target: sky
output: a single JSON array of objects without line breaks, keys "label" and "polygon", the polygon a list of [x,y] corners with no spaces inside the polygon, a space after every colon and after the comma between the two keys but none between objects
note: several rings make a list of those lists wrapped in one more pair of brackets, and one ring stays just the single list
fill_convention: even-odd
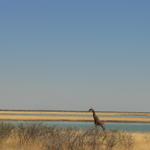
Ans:
[{"label": "sky", "polygon": [[88,0],[77,0],[73,1],[69,0],[28,0],[24,1],[16,0],[1,0],[0,3],[0,109],[31,109],[54,110],[87,110],[92,107],[100,111],[150,111],[150,20],[150,0],[112,0],[96,0],[92,1]]}]

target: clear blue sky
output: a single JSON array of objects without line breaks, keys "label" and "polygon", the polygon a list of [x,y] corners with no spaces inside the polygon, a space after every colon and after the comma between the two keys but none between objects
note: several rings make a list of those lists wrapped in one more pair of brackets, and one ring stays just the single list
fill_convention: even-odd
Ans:
[{"label": "clear blue sky", "polygon": [[139,111],[150,111],[150,20],[150,0],[112,0],[94,0],[96,1],[82,0],[69,1],[55,0],[51,1],[47,0],[27,0],[23,1],[17,0],[1,0],[0,3],[0,109],[49,109],[72,110],[88,110],[92,105],[96,110]]}]

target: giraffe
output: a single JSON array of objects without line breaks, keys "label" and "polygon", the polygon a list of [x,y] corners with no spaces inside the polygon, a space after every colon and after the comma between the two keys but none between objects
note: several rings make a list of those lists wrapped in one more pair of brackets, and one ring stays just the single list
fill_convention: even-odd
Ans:
[{"label": "giraffe", "polygon": [[90,107],[89,112],[92,112],[93,113],[93,117],[95,125],[96,126],[100,126],[103,130],[104,131],[105,131],[105,127],[103,122],[101,121],[100,121],[93,108],[91,108]]}]

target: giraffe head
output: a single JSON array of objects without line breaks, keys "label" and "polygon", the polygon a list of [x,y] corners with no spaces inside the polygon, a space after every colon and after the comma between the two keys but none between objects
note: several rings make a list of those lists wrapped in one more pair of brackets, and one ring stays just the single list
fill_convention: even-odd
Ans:
[{"label": "giraffe head", "polygon": [[94,110],[95,109],[91,108],[90,107],[89,112],[93,112]]}]

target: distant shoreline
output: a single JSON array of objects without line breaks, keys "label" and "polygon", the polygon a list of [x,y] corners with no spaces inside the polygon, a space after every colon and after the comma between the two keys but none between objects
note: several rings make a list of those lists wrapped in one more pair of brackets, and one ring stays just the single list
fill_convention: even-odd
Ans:
[{"label": "distant shoreline", "polygon": [[[22,111],[17,110],[13,111],[9,110],[0,110],[0,120],[5,121],[46,121],[61,121],[80,122],[93,122],[93,118],[91,113],[87,111],[86,112],[84,111],[49,111],[26,111],[20,110]],[[97,114],[100,118],[103,121],[107,123],[150,123],[150,113],[143,113],[123,112],[99,112],[98,110]]]},{"label": "distant shoreline", "polygon": [[[26,112],[26,111],[29,112],[37,112],[35,111],[40,112],[38,111],[43,112],[88,112],[88,109],[87,111],[85,110],[57,110],[53,109],[55,110],[41,109],[32,109],[34,110],[30,109],[29,110],[27,109],[0,109],[0,113],[2,111],[18,111],[23,112],[21,111]],[[150,112],[135,111],[101,111],[97,110],[96,112],[101,112],[108,113],[106,112],[111,113],[147,113],[145,114],[149,113],[150,113]]]}]

